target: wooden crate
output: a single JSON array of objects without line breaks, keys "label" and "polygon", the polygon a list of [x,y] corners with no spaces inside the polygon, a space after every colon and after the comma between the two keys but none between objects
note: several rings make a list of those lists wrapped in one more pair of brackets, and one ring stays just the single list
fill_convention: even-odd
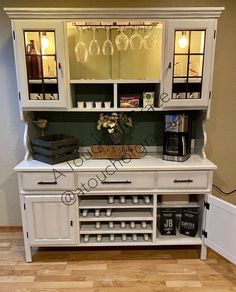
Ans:
[{"label": "wooden crate", "polygon": [[142,145],[93,145],[91,148],[91,153],[93,158],[96,159],[123,159],[136,158],[140,158],[144,156],[144,150]]}]

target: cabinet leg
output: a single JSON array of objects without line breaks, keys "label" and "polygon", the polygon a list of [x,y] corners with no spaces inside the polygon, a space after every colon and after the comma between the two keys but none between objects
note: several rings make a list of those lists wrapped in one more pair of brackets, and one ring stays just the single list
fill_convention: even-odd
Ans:
[{"label": "cabinet leg", "polygon": [[25,254],[26,262],[32,262],[32,248],[27,244],[25,244]]},{"label": "cabinet leg", "polygon": [[202,260],[206,260],[207,258],[207,246],[204,244],[201,245],[201,250],[200,259]]}]

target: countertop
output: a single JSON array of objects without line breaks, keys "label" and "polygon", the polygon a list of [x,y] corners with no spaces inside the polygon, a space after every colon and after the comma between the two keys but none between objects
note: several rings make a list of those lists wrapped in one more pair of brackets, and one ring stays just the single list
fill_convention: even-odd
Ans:
[{"label": "countertop", "polygon": [[215,170],[217,167],[212,162],[207,159],[202,159],[198,154],[192,154],[190,158],[183,162],[177,162],[167,161],[163,160],[161,154],[149,154],[142,158],[138,159],[111,160],[105,159],[92,159],[88,156],[82,154],[80,158],[74,160],[53,165],[50,165],[39,161],[33,160],[24,160],[17,165],[13,170],[17,172],[26,171],[49,171],[53,170],[64,171],[102,171],[107,169],[111,170],[124,171],[155,171],[188,170]]}]

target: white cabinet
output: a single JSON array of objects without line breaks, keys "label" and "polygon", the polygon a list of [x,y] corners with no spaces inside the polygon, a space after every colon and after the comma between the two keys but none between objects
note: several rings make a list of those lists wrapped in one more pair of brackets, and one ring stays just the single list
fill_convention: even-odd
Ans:
[{"label": "white cabinet", "polygon": [[214,55],[216,31],[216,20],[213,19],[209,20],[171,20],[166,23],[165,65],[164,71],[164,90],[165,94],[160,100],[160,106],[163,108],[207,108],[209,103],[209,99],[211,95],[211,89]]},{"label": "white cabinet", "polygon": [[54,20],[52,21],[43,20],[37,21],[25,20],[23,21],[15,20],[12,22],[13,26],[13,34],[15,53],[15,61],[16,63],[19,101],[22,109],[49,108],[67,108],[67,103],[65,91],[66,86],[65,75],[65,65],[64,46],[63,21]]},{"label": "white cabinet", "polygon": [[206,222],[205,229],[206,233],[205,244],[220,254],[224,257],[236,264],[236,232],[235,234],[236,228],[236,206],[228,203],[210,194],[208,197],[209,208],[206,212]]},{"label": "white cabinet", "polygon": [[26,213],[28,229],[28,234],[29,241],[31,245],[41,246],[46,245],[69,245],[77,243],[77,223],[76,204],[69,206],[64,204],[61,200],[61,195],[37,195],[33,196],[27,195],[25,197],[25,201],[24,205]]},{"label": "white cabinet", "polygon": [[[114,110],[123,111],[140,110],[143,106],[143,93],[152,91],[154,98],[153,107],[157,110],[161,109],[190,108],[204,109],[208,107],[211,94],[217,19],[221,10],[214,17],[204,18],[196,11],[196,18],[192,21],[186,11],[186,19],[173,9],[176,16],[172,21],[167,13],[165,18],[159,11],[153,12],[152,17],[148,16],[145,21],[140,22],[143,17],[125,13],[125,18],[130,19],[127,23],[121,20],[124,16],[122,12],[110,22],[105,14],[95,15],[89,20],[85,17],[76,22],[66,18],[61,19],[56,17],[52,20],[42,19],[13,19],[12,23],[20,104],[23,110],[43,109],[81,111],[105,110],[110,111]],[[126,50],[121,50],[116,47],[115,41],[124,24],[128,45],[132,39],[133,29],[139,23],[138,30],[143,43],[140,49],[132,49],[130,44]],[[109,31],[109,37],[113,44],[113,53],[107,57],[102,51],[107,27]],[[89,44],[93,38],[91,26],[97,29],[96,36],[100,49],[99,55],[89,52]],[[77,108],[77,102],[102,101],[103,108]],[[83,53],[86,57],[84,61],[80,60],[82,56],[74,53],[81,37],[85,46]],[[125,102],[128,97],[137,96],[136,100]],[[105,103],[110,101],[109,108],[104,108]],[[135,104],[134,108],[128,103]],[[83,33],[78,33],[81,28]],[[47,14],[42,18],[48,18]]]}]

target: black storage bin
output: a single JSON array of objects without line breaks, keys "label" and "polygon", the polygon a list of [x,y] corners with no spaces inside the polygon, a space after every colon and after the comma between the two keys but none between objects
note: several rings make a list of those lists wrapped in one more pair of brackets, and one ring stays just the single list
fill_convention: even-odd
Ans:
[{"label": "black storage bin", "polygon": [[72,136],[61,134],[51,135],[43,136],[39,138],[35,138],[31,140],[32,147],[33,153],[33,159],[41,161],[50,164],[54,164],[70,160],[75,159],[79,157],[79,143],[78,138]]},{"label": "black storage bin", "polygon": [[174,209],[161,209],[160,212],[160,231],[161,235],[176,235],[176,210]]},{"label": "black storage bin", "polygon": [[198,229],[198,210],[196,209],[183,209],[182,211],[180,225],[180,233],[185,235],[195,237]]}]

